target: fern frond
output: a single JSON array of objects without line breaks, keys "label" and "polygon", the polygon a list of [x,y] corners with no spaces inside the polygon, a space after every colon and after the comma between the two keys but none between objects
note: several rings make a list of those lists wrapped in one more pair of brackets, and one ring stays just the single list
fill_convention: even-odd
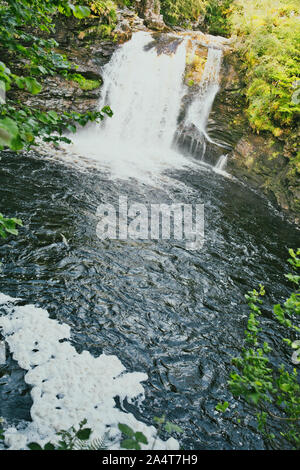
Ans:
[{"label": "fern frond", "polygon": [[106,433],[102,438],[98,438],[91,441],[84,441],[77,438],[75,440],[73,445],[74,450],[96,450],[94,451],[101,450],[106,450],[108,447],[108,434]]}]

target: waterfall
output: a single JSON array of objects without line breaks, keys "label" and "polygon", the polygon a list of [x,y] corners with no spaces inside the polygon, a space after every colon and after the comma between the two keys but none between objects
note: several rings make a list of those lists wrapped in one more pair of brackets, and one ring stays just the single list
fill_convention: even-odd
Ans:
[{"label": "waterfall", "polygon": [[[178,128],[178,118],[182,109],[183,98],[186,91],[183,83],[186,65],[187,38],[174,35],[161,35],[159,40],[147,32],[136,32],[130,41],[118,48],[111,60],[103,69],[103,78],[104,84],[99,109],[108,104],[114,112],[113,118],[106,118],[102,123],[93,125],[77,133],[73,139],[73,152],[92,159],[109,171],[112,177],[123,178],[132,177],[148,181],[168,168],[175,169],[196,165],[195,161],[182,154],[174,139]],[[220,49],[209,48],[207,61],[204,70],[199,92],[188,110],[185,124],[194,126],[203,138],[190,141],[190,154],[201,152],[203,158],[206,150],[206,141],[212,142],[206,132],[206,124],[216,94],[219,88],[219,76],[222,54]]]},{"label": "waterfall", "polygon": [[193,125],[205,136],[207,140],[211,142],[211,140],[206,132],[206,125],[214,100],[219,88],[219,77],[222,55],[222,51],[219,49],[209,48],[207,59],[200,85],[200,91],[196,99],[192,103],[188,111],[186,122],[187,125]]},{"label": "waterfall", "polygon": [[219,173],[224,173],[227,163],[227,159],[228,159],[227,155],[221,155],[218,160],[215,166],[214,167],[214,171],[218,172]]},{"label": "waterfall", "polygon": [[[105,105],[110,105],[115,115],[111,118],[107,118],[101,124],[92,126],[88,129],[80,132],[73,139],[73,152],[96,159],[111,172],[112,176],[123,177],[148,178],[163,171],[167,168],[180,168],[188,164],[188,160],[178,152],[171,149],[173,139],[181,104],[183,75],[185,70],[186,56],[186,42],[182,38],[174,53],[163,53],[159,54],[155,47],[148,47],[154,41],[150,33],[138,32],[133,35],[132,39],[117,50],[111,60],[105,67],[103,73],[104,86],[100,103],[100,109]],[[178,37],[173,38],[178,42]]]},{"label": "waterfall", "polygon": [[159,55],[154,47],[149,50],[144,50],[151,39],[148,34],[143,32],[135,35],[132,40],[128,43],[115,55],[105,71],[103,97],[100,108],[108,103],[116,113],[114,119],[106,121],[104,125],[105,131],[103,137],[110,142],[115,141],[130,146],[132,152],[133,147],[141,149],[148,147],[169,149],[173,138],[181,102],[182,78],[185,70],[186,48],[184,40],[174,54],[163,53]]}]

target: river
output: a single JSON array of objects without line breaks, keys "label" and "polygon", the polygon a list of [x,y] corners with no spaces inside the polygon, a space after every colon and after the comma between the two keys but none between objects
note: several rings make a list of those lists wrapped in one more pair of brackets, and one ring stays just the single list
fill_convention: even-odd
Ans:
[{"label": "river", "polygon": [[[263,449],[265,444],[256,430],[254,411],[233,399],[226,384],[231,370],[231,358],[241,352],[248,311],[243,295],[263,282],[267,290],[262,317],[266,338],[274,349],[274,361],[282,355],[289,361],[289,351],[281,339],[283,331],[272,316],[272,305],[285,299],[291,290],[283,275],[287,270],[288,247],[296,247],[300,234],[265,197],[229,175],[206,159],[202,142],[214,141],[205,128],[217,89],[218,69],[221,63],[221,52],[210,54],[216,73],[203,74],[208,83],[179,128],[177,119],[183,94],[182,80],[185,64],[185,41],[179,41],[174,52],[158,54],[157,48],[151,46],[152,39],[144,33],[137,33],[130,42],[120,48],[107,66],[104,75],[103,104],[110,104],[116,115],[104,124],[93,126],[76,134],[71,150],[49,158],[34,151],[17,155],[11,152],[2,152],[0,172],[0,211],[7,215],[17,215],[25,223],[18,236],[1,242],[0,255],[3,265],[0,277],[0,292],[23,299],[17,305],[34,304],[48,311],[54,325],[69,325],[71,333],[68,361],[60,376],[70,367],[75,374],[78,366],[81,383],[90,381],[94,366],[84,372],[84,366],[76,359],[86,350],[95,358],[104,353],[119,359],[132,379],[125,384],[127,399],[121,387],[110,390],[110,401],[114,396],[117,409],[132,413],[138,421],[150,427],[155,416],[167,415],[168,419],[184,429],[181,446],[186,449]],[[204,242],[200,249],[189,250],[184,239],[98,239],[96,232],[98,222],[97,209],[102,203],[118,207],[119,196],[128,197],[128,203],[151,204],[203,204],[205,217]],[[28,354],[26,338],[21,349],[21,337],[8,350],[6,363],[0,366],[0,415],[24,431],[34,415],[37,420],[42,408],[37,405],[41,397],[31,393],[34,380],[24,380],[25,370],[40,368],[45,381],[45,359],[22,364]],[[69,413],[67,423],[89,411],[88,404],[79,404],[72,396],[72,382],[64,384],[65,411],[51,400],[60,390],[51,389],[49,402],[45,408],[45,391],[43,413]],[[43,335],[43,325],[50,328],[49,318],[39,323],[38,312],[31,314],[33,323],[25,325],[23,331],[32,330],[51,358],[52,333],[49,329],[49,345]],[[199,141],[188,150],[177,142],[183,127],[198,123]],[[221,415],[214,409],[217,403],[225,400],[230,402],[230,412]],[[108,361],[100,373],[113,383],[112,363]],[[226,152],[219,142],[213,142],[215,161]],[[9,317],[14,309],[5,302],[1,312]],[[100,379],[91,384],[101,394]],[[78,410],[71,416],[68,394],[70,403]],[[142,402],[134,397],[144,393]],[[16,328],[16,318],[10,320]]]}]

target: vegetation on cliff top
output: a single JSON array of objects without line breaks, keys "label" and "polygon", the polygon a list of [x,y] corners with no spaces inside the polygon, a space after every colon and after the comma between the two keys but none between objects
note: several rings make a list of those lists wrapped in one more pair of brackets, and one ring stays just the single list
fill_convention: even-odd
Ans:
[{"label": "vegetation on cliff top", "polygon": [[173,25],[189,26],[193,22],[207,29],[209,33],[227,36],[233,35],[237,37],[237,49],[244,65],[245,93],[248,102],[247,113],[251,125],[255,131],[271,131],[275,137],[279,137],[289,133],[296,123],[300,108],[299,103],[300,99],[295,99],[295,89],[300,86],[298,82],[299,78],[300,6],[297,0],[192,0],[161,0],[161,10],[166,21]]},{"label": "vegetation on cliff top", "polygon": [[177,25],[185,27],[190,27],[192,24],[206,27],[211,34],[230,35],[230,29],[228,19],[228,17],[231,11],[230,6],[233,0],[161,0],[161,12],[166,23],[172,25]]},{"label": "vegetation on cliff top", "polygon": [[[282,154],[288,159],[285,173],[280,179],[279,194],[283,191],[282,187],[294,188],[292,205],[295,211],[299,211],[300,203],[296,189],[299,182],[300,164],[299,139],[300,86],[299,67],[300,55],[299,51],[300,33],[300,3],[296,0],[235,0],[232,5],[232,9],[229,20],[232,34],[236,36],[235,48],[241,60],[244,85],[243,93],[246,99],[245,111],[249,122],[254,132],[259,133],[267,132],[266,136],[270,141],[281,141],[282,149],[278,154]],[[272,179],[272,186],[276,182],[276,177]]]},{"label": "vegetation on cliff top", "polygon": [[231,18],[232,32],[238,36],[238,50],[244,64],[246,92],[248,103],[247,115],[252,126],[256,131],[270,131],[276,136],[281,136],[286,130],[294,127],[300,110],[299,100],[293,98],[299,77],[299,55],[300,27],[299,19],[300,9],[299,2],[292,0],[288,1],[276,0],[245,1],[235,0]]}]

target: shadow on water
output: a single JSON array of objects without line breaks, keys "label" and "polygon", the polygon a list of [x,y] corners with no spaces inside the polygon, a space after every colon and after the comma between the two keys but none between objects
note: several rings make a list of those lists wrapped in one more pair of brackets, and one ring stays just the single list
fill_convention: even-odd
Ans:
[{"label": "shadow on water", "polygon": [[[172,175],[174,180],[186,184],[159,189],[130,181],[110,181],[97,171],[80,172],[71,167],[30,154],[17,156],[11,153],[2,153],[0,173],[0,211],[9,216],[16,215],[23,220],[24,226],[18,237],[0,242],[0,257],[4,264],[0,279],[0,291],[46,308],[52,317],[69,324],[72,330],[72,341],[79,352],[85,349],[98,356],[101,352],[117,355],[129,371],[144,371],[150,378],[145,384],[146,399],[140,412],[128,404],[138,418],[151,424],[154,416],[161,416],[164,412],[185,430],[183,445],[186,449],[261,449],[265,445],[255,431],[254,417],[244,405],[233,400],[225,385],[230,371],[231,356],[239,354],[247,318],[244,294],[263,281],[267,294],[263,312],[263,321],[267,330],[267,338],[277,355],[287,354],[281,340],[282,330],[271,317],[271,305],[284,299],[290,290],[282,274],[287,271],[287,248],[296,246],[299,233],[264,198],[237,182],[222,177],[205,168],[195,171],[181,171]],[[205,205],[205,244],[201,251],[188,251],[180,241],[100,240],[96,237],[96,208],[101,203],[117,204],[120,195],[127,195],[129,202],[156,203],[180,202]],[[30,395],[23,379],[23,373],[11,359],[6,368],[0,368],[0,415],[12,419],[29,419]],[[224,400],[230,401],[232,412],[221,416],[215,410],[216,403]]]}]

